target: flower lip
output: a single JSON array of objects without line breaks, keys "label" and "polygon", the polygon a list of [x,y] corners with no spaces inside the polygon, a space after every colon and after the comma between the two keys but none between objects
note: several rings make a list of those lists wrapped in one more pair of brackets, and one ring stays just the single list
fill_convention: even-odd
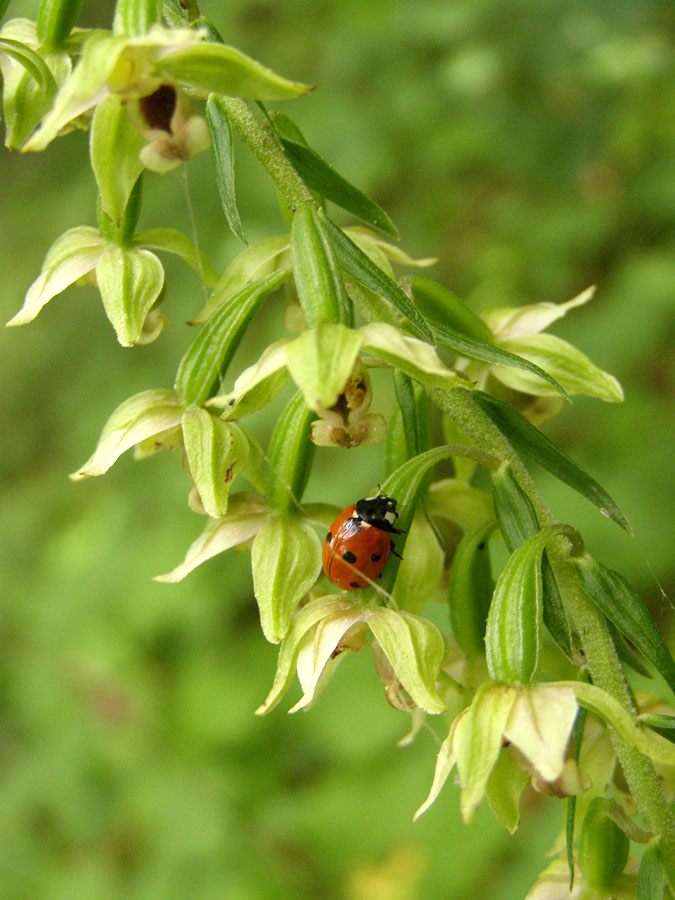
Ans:
[{"label": "flower lip", "polygon": [[176,107],[177,95],[175,87],[170,84],[163,84],[152,93],[139,99],[139,109],[149,128],[156,129],[169,133],[172,131],[171,124]]}]

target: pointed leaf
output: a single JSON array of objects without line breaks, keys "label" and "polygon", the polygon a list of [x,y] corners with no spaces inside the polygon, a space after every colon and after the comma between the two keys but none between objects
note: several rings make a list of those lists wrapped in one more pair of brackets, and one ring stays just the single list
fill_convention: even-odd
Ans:
[{"label": "pointed leaf", "polygon": [[302,95],[311,90],[311,86],[285,79],[233,47],[215,43],[199,43],[169,53],[162,58],[159,64],[160,72],[170,80],[205,93],[214,93],[246,98],[269,100],[282,100]]},{"label": "pointed leaf", "polygon": [[228,116],[221,102],[216,94],[210,94],[206,104],[206,117],[210,131],[216,172],[216,180],[220,197],[227,223],[235,236],[244,243],[247,243],[243,230],[240,216],[236,201],[234,173],[234,151],[232,137],[232,130]]},{"label": "pointed leaf", "polygon": [[185,449],[190,472],[197,488],[205,512],[211,517],[222,517],[226,514],[231,484],[242,469],[248,456],[248,441],[237,425],[223,422],[203,409],[192,407],[185,411],[182,422]]},{"label": "pointed leaf", "polygon": [[328,409],[334,405],[348,380],[356,361],[363,338],[361,331],[355,331],[342,325],[323,322],[315,328],[307,330],[300,336],[286,345],[286,361],[291,375],[304,395],[307,405],[314,411]]},{"label": "pointed leaf", "polygon": [[176,395],[172,391],[156,389],[140,393],[124,401],[113,413],[105,424],[94,453],[81,469],[71,475],[71,479],[78,480],[84,477],[104,474],[126,450],[152,436],[159,434],[180,424],[183,413],[183,407]]},{"label": "pointed leaf", "polygon": [[312,328],[322,322],[339,323],[350,326],[352,318],[349,298],[346,293],[329,234],[325,226],[325,216],[310,203],[297,207],[293,215],[291,233],[291,260],[298,297],[308,325]]},{"label": "pointed leaf", "polygon": [[[501,348],[529,361],[547,372],[549,376],[545,383],[539,375],[526,370],[521,366],[518,373],[511,368],[496,368],[492,370],[494,376],[510,389],[541,396],[553,396],[561,387],[570,395],[583,394],[596,397],[608,402],[622,402],[623,392],[616,378],[595,366],[587,356],[567,342],[555,336],[547,334],[538,334],[499,342]],[[555,379],[555,385],[550,385],[551,378]]]},{"label": "pointed leaf", "polygon": [[339,262],[345,272],[365,287],[382,296],[409,321],[411,327],[419,337],[434,344],[434,336],[431,328],[414,304],[394,281],[390,278],[340,229],[330,219],[326,218],[326,226]]},{"label": "pointed leaf", "polygon": [[514,688],[501,684],[485,683],[479,687],[469,710],[458,722],[455,730],[454,743],[460,782],[462,787],[461,804],[462,817],[467,824],[471,822],[477,808],[483,797],[488,779],[500,753],[503,732],[517,694]]},{"label": "pointed leaf", "polygon": [[256,536],[252,550],[252,567],[255,596],[259,606],[262,628],[266,638],[273,643],[277,643],[286,635],[294,612],[305,595],[314,584],[321,570],[321,543],[316,533],[307,523],[295,516],[276,516],[272,517]]},{"label": "pointed leaf", "polygon": [[397,611],[383,607],[364,609],[365,620],[389,662],[396,676],[417,706],[432,714],[444,712],[446,707],[437,692],[436,682],[445,653],[445,643],[442,635],[429,620],[403,611]]},{"label": "pointed leaf", "polygon": [[[511,367],[530,373],[530,380],[539,385],[542,379],[550,385],[553,396],[557,393],[567,398],[567,394],[564,388],[556,381],[554,377],[539,366],[514,352],[510,352],[504,348],[461,333],[441,323],[431,320],[429,321],[439,343],[464,356],[497,365]],[[504,381],[500,371],[493,370],[495,376]],[[542,394],[539,389],[536,393]]]},{"label": "pointed leaf", "polygon": [[284,132],[283,122],[286,117],[278,115],[274,122],[275,128],[280,135],[285,152],[300,176],[309,188],[360,219],[398,239],[397,229],[385,211],[375,202],[371,200],[345,179],[334,169],[314,150]]},{"label": "pointed leaf", "polygon": [[230,496],[227,514],[224,518],[209,520],[203,532],[190,546],[183,562],[171,571],[162,575],[155,576],[152,580],[165,583],[174,583],[181,580],[194,569],[212,557],[249,540],[263,527],[269,514],[264,499],[254,494],[241,492]]},{"label": "pointed leaf", "polygon": [[585,590],[607,617],[635,646],[660,673],[675,694],[675,662],[648,611],[636,593],[621,575],[605,567],[587,555],[574,561],[580,581]]},{"label": "pointed leaf", "polygon": [[198,324],[208,319],[221,304],[252,281],[260,279],[279,269],[286,268],[289,263],[288,252],[290,240],[289,235],[280,235],[267,238],[249,246],[235,257],[215,285],[211,298],[199,314],[193,319],[191,324]]},{"label": "pointed leaf", "polygon": [[288,277],[288,270],[273,273],[243,288],[222,304],[201,329],[184,355],[178,367],[175,384],[176,390],[187,404],[200,404],[209,396],[217,380],[226,370],[252,317],[264,299]]},{"label": "pointed leaf", "polygon": [[423,383],[438,387],[464,386],[470,390],[471,384],[446,367],[429,344],[424,341],[404,335],[394,326],[382,323],[373,323],[362,327],[359,331],[363,337],[363,351],[371,354]]},{"label": "pointed leaf", "polygon": [[424,313],[434,320],[434,327],[438,326],[442,330],[447,329],[448,335],[472,338],[482,346],[494,346],[493,334],[483,320],[471,308],[452,292],[437,282],[427,278],[415,277],[412,281],[413,296]]},{"label": "pointed leaf", "polygon": [[131,122],[126,111],[126,102],[119,96],[109,96],[97,105],[92,121],[90,133],[90,159],[101,199],[102,209],[114,226],[118,226],[128,202],[132,190],[143,168],[139,155],[146,142],[140,132]]},{"label": "pointed leaf", "polygon": [[592,477],[570,460],[541,432],[512,407],[481,391],[474,391],[472,395],[475,401],[499,428],[519,453],[539,465],[555,477],[567,484],[599,508],[603,514],[614,521],[631,535],[632,530],[622,511],[607,493]]},{"label": "pointed leaf", "polygon": [[123,346],[133,346],[141,336],[146,317],[159,295],[164,283],[164,270],[158,258],[149,251],[126,248],[108,244],[96,264],[96,277],[106,313],[115,330],[119,343]]},{"label": "pointed leaf", "polygon": [[95,267],[104,249],[104,242],[99,232],[93,228],[83,226],[71,229],[60,236],[50,248],[45,258],[41,273],[28,290],[22,308],[6,325],[10,326],[25,324],[33,320],[48,301]]},{"label": "pointed leaf", "polygon": [[436,761],[433,782],[428,797],[415,813],[413,818],[415,822],[434,803],[456,763],[456,757],[453,746],[455,729],[462,716],[470,714],[468,709],[455,718],[451,724],[448,736],[441,745]]},{"label": "pointed leaf", "polygon": [[189,238],[176,229],[170,228],[155,228],[136,233],[132,240],[133,245],[139,248],[150,250],[170,253],[180,257],[192,268],[199,273],[207,287],[215,287],[220,277],[218,271],[211,266],[204,256]]}]

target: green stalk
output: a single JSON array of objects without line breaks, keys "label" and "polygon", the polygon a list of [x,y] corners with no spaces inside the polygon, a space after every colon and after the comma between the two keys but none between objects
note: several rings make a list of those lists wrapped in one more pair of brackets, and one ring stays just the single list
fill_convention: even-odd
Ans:
[{"label": "green stalk", "polygon": [[304,204],[314,203],[312,195],[288,159],[275,131],[269,123],[258,119],[244,99],[219,95],[219,100],[240,136],[269,174],[274,184],[291,211]]},{"label": "green stalk", "polygon": [[[608,693],[634,715],[635,705],[604,616],[583,590],[568,562],[567,540],[550,543],[547,552],[579,636],[593,683]],[[649,829],[658,836],[669,886],[675,890],[675,820],[666,801],[657,775],[651,760],[624,742],[610,727],[609,732],[616,753],[640,813]],[[502,459],[510,462],[516,478],[535,508],[541,527],[555,524],[555,519],[539,494],[516,451],[489,418],[476,406],[470,393],[462,389],[441,390],[427,389],[433,401],[485,450]]]}]

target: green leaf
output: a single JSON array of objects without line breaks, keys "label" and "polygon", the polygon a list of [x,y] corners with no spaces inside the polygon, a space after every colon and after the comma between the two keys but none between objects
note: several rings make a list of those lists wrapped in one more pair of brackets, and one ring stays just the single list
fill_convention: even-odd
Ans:
[{"label": "green leaf", "polygon": [[190,407],[184,413],[182,423],[184,443],[188,465],[205,511],[209,516],[218,518],[225,516],[228,506],[228,499],[232,483],[244,466],[248,455],[248,441],[237,425],[224,422],[200,408]]},{"label": "green leaf", "polygon": [[168,53],[158,63],[160,72],[170,80],[206,93],[214,93],[245,98],[269,100],[281,100],[299,96],[312,90],[311,86],[287,80],[235,48],[227,45],[215,43],[200,43]]},{"label": "green leaf", "polygon": [[323,213],[308,203],[297,208],[293,215],[291,233],[291,259],[294,279],[300,303],[308,325],[314,327],[322,322],[339,323],[350,326],[352,322],[351,305],[346,293]]},{"label": "green leaf", "polygon": [[70,33],[75,25],[83,0],[41,0],[38,10],[36,23],[37,31],[37,36],[41,44],[50,48],[63,48]]},{"label": "green leaf", "polygon": [[166,574],[155,576],[152,580],[165,583],[174,583],[181,580],[194,569],[211,558],[237,545],[245,543],[255,536],[267,520],[269,512],[264,499],[252,493],[241,492],[230,495],[227,513],[224,518],[209,520],[203,532],[190,546],[183,562],[178,566]]},{"label": "green leaf", "polygon": [[304,521],[296,516],[274,515],[257,534],[252,547],[252,566],[254,591],[259,608],[262,628],[266,639],[277,644],[288,632],[292,616],[301,600],[314,584],[321,570],[321,543],[315,531]]},{"label": "green leaf", "polygon": [[140,393],[124,401],[110,416],[104,427],[93,455],[78,471],[69,477],[74,480],[104,474],[126,450],[146,439],[181,424],[183,407],[176,395],[172,391],[156,389]]},{"label": "green leaf", "polygon": [[[513,367],[530,373],[539,383],[542,378],[553,388],[552,394],[558,393],[568,399],[566,391],[554,378],[541,368],[523,357],[493,344],[461,333],[443,324],[430,320],[430,324],[439,343],[464,356],[494,364]],[[495,373],[502,380],[502,376]]]},{"label": "green leaf", "polygon": [[123,346],[132,347],[141,336],[146,317],[159,295],[164,283],[164,270],[158,258],[149,251],[107,244],[96,265],[96,277],[106,313],[115,330],[119,343]]},{"label": "green leaf", "polygon": [[300,503],[310,474],[314,447],[310,439],[311,423],[316,414],[307,407],[303,393],[299,390],[290,400],[278,419],[273,429],[268,448],[269,467],[267,493],[271,508],[286,511],[293,505]]},{"label": "green leaf", "polygon": [[465,535],[457,546],[452,560],[448,588],[448,602],[453,635],[469,659],[481,656],[485,651],[484,639],[488,614],[494,586],[491,575],[488,540],[497,525],[496,519],[488,519],[471,532]]},{"label": "green leaf", "polygon": [[455,730],[454,743],[460,782],[462,787],[461,810],[465,823],[470,823],[485,792],[487,781],[499,755],[502,744],[502,736],[517,696],[515,689],[506,685],[487,682],[479,687],[469,710],[458,722]]},{"label": "green leaf", "polygon": [[200,330],[181,360],[176,376],[175,389],[187,405],[203,403],[211,393],[218,379],[226,370],[252,317],[264,299],[289,276],[288,270],[276,272],[248,285],[230,297],[217,310]]},{"label": "green leaf", "polygon": [[647,726],[660,735],[675,744],[675,716],[662,714],[646,714],[640,714],[639,719],[641,723]]},{"label": "green leaf", "polygon": [[90,227],[82,226],[67,231],[57,239],[47,252],[40,274],[30,287],[26,295],[22,308],[6,325],[11,326],[26,324],[35,318],[46,303],[70,285],[94,269],[105,249],[106,245],[98,230]]},{"label": "green leaf", "polygon": [[540,533],[524,543],[512,553],[496,584],[488,617],[485,639],[488,670],[492,678],[510,684],[529,684],[537,668],[540,650],[540,622],[542,611],[542,585],[540,561],[548,535]]},{"label": "green leaf", "polygon": [[394,281],[390,278],[340,229],[330,219],[326,218],[326,226],[339,262],[345,272],[365,287],[382,296],[403,315],[407,318],[413,331],[421,338],[435,344],[433,331],[414,304]]},{"label": "green leaf", "polygon": [[235,257],[217,282],[210,299],[200,313],[192,320],[191,324],[198,324],[207,320],[220,305],[227,301],[230,296],[240,290],[252,281],[260,279],[278,270],[287,268],[289,264],[288,252],[290,240],[289,234],[267,238],[248,247]]},{"label": "green leaf", "polygon": [[570,460],[541,432],[512,407],[481,391],[474,391],[472,395],[478,405],[492,420],[506,437],[523,456],[539,465],[555,477],[567,484],[599,508],[601,512],[632,535],[631,527],[621,510],[609,495],[592,477]]},{"label": "green leaf", "polygon": [[[511,369],[503,368],[493,369],[494,376],[509,388],[526,393],[551,397],[561,386],[569,395],[584,394],[609,402],[622,402],[623,392],[619,383],[613,376],[595,366],[587,356],[564,340],[550,334],[537,334],[499,342],[503,349],[529,361],[547,372],[549,376],[545,384],[540,375],[523,371],[515,372]],[[551,376],[557,384],[551,386]]]},{"label": "green leaf", "polygon": [[214,287],[218,282],[220,277],[218,271],[213,268],[189,238],[176,229],[159,227],[136,233],[132,240],[133,245],[140,248],[163,252],[168,252],[181,258],[193,269],[198,272],[207,287]]},{"label": "green leaf", "polygon": [[472,338],[482,346],[486,345],[494,346],[494,339],[490,330],[481,318],[466,304],[452,292],[437,282],[427,278],[415,277],[412,281],[413,295],[423,313],[436,321],[433,327],[439,327],[447,330],[450,335]]},{"label": "green leaf", "polygon": [[274,120],[274,127],[280,135],[285,152],[300,176],[309,188],[358,218],[398,239],[397,229],[385,211],[344,178],[323,159],[319,154],[297,138],[286,125],[285,116],[277,115]]},{"label": "green leaf", "polygon": [[405,437],[408,458],[418,455],[424,449],[420,445],[420,435],[416,401],[412,382],[409,376],[398,370],[394,370],[394,384],[398,406],[401,412],[403,433]]},{"label": "green leaf", "polygon": [[665,872],[658,839],[653,839],[647,846],[642,855],[639,868],[636,900],[663,900],[665,887]]},{"label": "green leaf", "polygon": [[132,190],[143,168],[139,155],[140,151],[145,144],[144,138],[130,120],[126,111],[126,103],[120,96],[111,95],[97,105],[92,121],[90,135],[90,160],[99,191],[103,211],[116,228],[119,224],[128,202]]},{"label": "green leaf", "polygon": [[304,395],[308,407],[316,412],[332,407],[345,387],[356,361],[363,338],[362,333],[348,328],[343,325],[324,322],[307,331],[286,345],[286,362],[292,377]]},{"label": "green leaf", "polygon": [[598,563],[587,554],[574,561],[579,579],[584,589],[607,617],[635,646],[643,655],[660,673],[675,694],[675,662],[646,608],[638,596],[622,576]]},{"label": "green leaf", "polygon": [[240,216],[236,201],[234,173],[234,151],[231,124],[224,108],[217,95],[210,93],[206,105],[206,116],[211,136],[216,173],[216,181],[226,220],[233,234],[244,243],[247,243],[243,230]]},{"label": "green leaf", "polygon": [[424,341],[405,335],[393,326],[382,323],[372,323],[359,329],[363,342],[362,349],[424,384],[445,388],[457,386],[471,389],[471,383],[458,376],[457,373],[447,368],[430,345]]}]

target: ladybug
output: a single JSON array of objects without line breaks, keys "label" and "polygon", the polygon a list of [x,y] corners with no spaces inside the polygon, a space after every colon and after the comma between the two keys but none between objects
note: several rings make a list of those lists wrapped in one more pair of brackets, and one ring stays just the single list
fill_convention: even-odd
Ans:
[{"label": "ladybug", "polygon": [[397,556],[390,533],[403,533],[394,526],[397,519],[396,501],[392,498],[379,494],[375,497],[361,499],[344,509],[333,522],[323,544],[322,556],[324,570],[329,580],[344,590],[354,590],[365,586],[379,577],[391,551]]}]

